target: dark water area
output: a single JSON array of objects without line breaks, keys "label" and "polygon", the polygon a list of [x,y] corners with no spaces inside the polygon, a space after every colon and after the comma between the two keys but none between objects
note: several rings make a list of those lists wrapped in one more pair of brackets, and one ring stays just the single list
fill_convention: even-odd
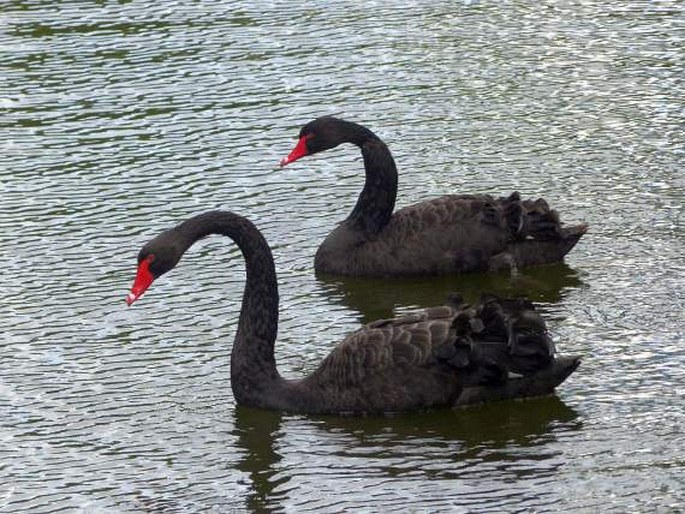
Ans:
[{"label": "dark water area", "polygon": [[[0,512],[479,512],[681,512],[685,501],[685,223],[684,6],[679,2],[312,2],[50,2],[9,0],[1,10],[0,266],[2,279],[0,369]],[[191,215],[215,208],[234,210],[256,222],[273,248],[282,301],[277,356],[280,373],[291,378],[313,370],[338,341],[367,321],[438,304],[453,290],[472,300],[485,291],[530,297],[544,314],[560,352],[581,354],[584,362],[554,397],[390,417],[344,418],[296,415],[237,407],[229,385],[229,356],[244,284],[244,266],[238,248],[218,237],[199,244],[131,310],[123,303],[133,278],[138,250],[151,236]],[[276,170],[303,123],[325,113],[366,124],[388,143],[399,168],[398,207],[450,192],[543,197],[569,222],[587,221],[591,229],[562,264],[503,274],[387,281],[315,277],[312,256],[327,233],[350,212],[364,180],[358,150],[348,145]]]}]

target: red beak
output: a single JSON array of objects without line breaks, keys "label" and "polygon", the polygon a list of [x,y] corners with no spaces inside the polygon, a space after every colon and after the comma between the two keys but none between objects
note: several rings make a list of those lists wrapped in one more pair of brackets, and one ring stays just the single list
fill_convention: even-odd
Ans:
[{"label": "red beak", "polygon": [[283,167],[290,163],[295,161],[309,154],[306,142],[312,136],[310,134],[301,137],[295,147],[286,158],[281,159],[280,163],[280,167]]},{"label": "red beak", "polygon": [[140,262],[134,282],[130,292],[125,299],[128,306],[129,306],[141,296],[148,288],[154,280],[154,275],[150,272],[149,267],[152,260],[151,255],[148,258]]}]

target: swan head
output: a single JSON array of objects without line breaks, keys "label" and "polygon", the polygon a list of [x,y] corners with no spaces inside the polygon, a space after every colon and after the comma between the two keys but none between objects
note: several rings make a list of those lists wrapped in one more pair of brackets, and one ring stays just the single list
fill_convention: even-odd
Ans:
[{"label": "swan head", "polygon": [[178,239],[174,237],[173,229],[161,234],[149,242],[140,250],[137,260],[137,272],[131,289],[126,298],[126,302],[129,306],[139,298],[150,286],[154,280],[175,267],[183,254],[183,250],[178,243]]},{"label": "swan head", "polygon": [[280,166],[283,167],[303,157],[334,148],[340,144],[348,142],[360,146],[369,139],[377,137],[371,131],[360,125],[331,116],[324,116],[311,121],[302,127],[298,136],[298,141],[294,149],[280,161]]}]

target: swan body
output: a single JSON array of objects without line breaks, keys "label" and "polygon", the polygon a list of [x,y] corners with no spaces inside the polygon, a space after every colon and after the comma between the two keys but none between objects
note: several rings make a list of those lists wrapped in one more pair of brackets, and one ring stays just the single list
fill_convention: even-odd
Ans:
[{"label": "swan body", "polygon": [[183,254],[196,241],[210,234],[223,234],[233,239],[241,249],[246,262],[246,282],[238,326],[231,357],[231,384],[237,403],[255,407],[308,413],[361,414],[405,411],[444,406],[457,406],[509,398],[548,395],[577,368],[579,357],[557,357],[543,320],[529,301],[484,296],[479,303],[468,305],[454,294],[446,305],[395,318],[375,321],[363,326],[340,342],[314,372],[302,379],[289,380],[281,377],[276,368],[274,352],[278,321],[278,293],[274,261],[268,245],[257,228],[244,217],[225,211],[212,211],[191,218],[157,236],[144,246],[138,255],[138,272],[127,301],[129,305],[139,298],[155,279],[175,267]]},{"label": "swan body", "polygon": [[479,271],[491,271],[561,261],[587,230],[585,223],[563,228],[556,213],[543,199],[523,201],[517,192],[507,197],[498,198],[488,195],[448,195],[405,207],[393,213],[397,190],[397,170],[389,149],[372,131],[358,124],[327,116],[310,121],[301,129],[296,147],[280,164],[284,166],[305,156],[326,150],[347,142],[357,145],[361,150],[364,162],[366,182],[351,215],[329,234],[319,248],[315,257],[315,272],[352,276],[376,276],[433,275]]}]

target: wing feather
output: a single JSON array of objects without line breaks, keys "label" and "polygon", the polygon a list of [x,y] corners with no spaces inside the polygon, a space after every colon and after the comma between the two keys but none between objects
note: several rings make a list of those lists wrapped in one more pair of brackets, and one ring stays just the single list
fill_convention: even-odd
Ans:
[{"label": "wing feather", "polygon": [[453,342],[455,337],[454,330],[450,328],[455,312],[451,307],[444,306],[394,319],[379,320],[366,325],[348,336],[323,361],[312,377],[336,377],[336,381],[350,386],[363,383],[370,376],[396,371],[404,373],[411,369],[418,369],[436,363],[435,351],[445,344]]},{"label": "wing feather", "polygon": [[450,405],[458,399],[464,389],[470,387],[501,387],[506,385],[510,376],[527,377],[549,368],[554,364],[554,348],[543,320],[530,302],[522,299],[503,299],[484,295],[479,303],[465,305],[459,296],[453,295],[448,299],[449,305],[427,309],[415,314],[373,322],[352,333],[336,347],[307,380],[308,386],[328,402],[332,402],[342,411],[375,412],[385,410],[405,410],[419,406]]}]

